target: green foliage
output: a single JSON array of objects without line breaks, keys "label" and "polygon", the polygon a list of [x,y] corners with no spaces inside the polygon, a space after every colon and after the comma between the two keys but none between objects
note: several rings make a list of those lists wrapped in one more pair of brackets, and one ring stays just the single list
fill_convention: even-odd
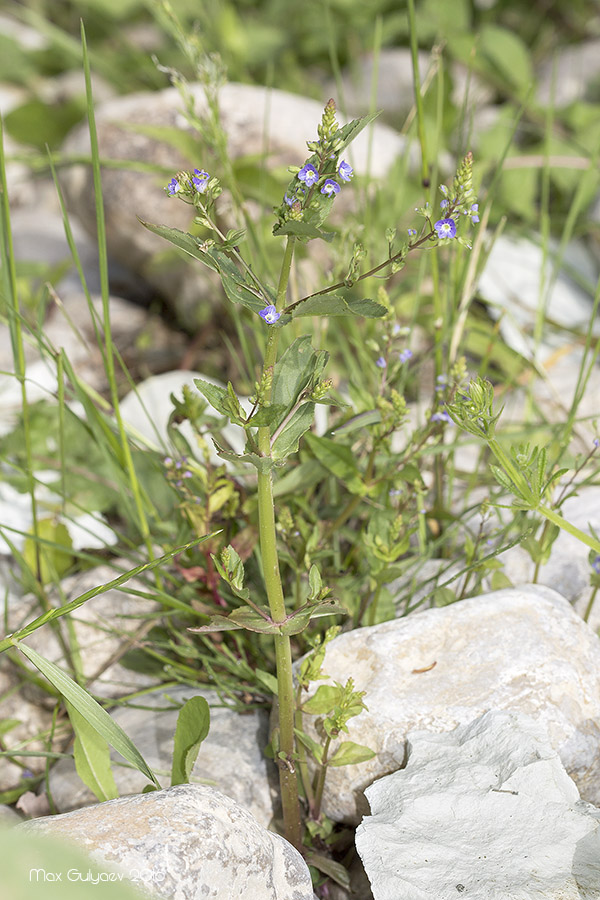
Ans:
[{"label": "green foliage", "polygon": [[198,696],[192,698],[185,703],[179,712],[175,734],[171,778],[171,785],[187,783],[196,760],[202,743],[208,734],[210,725],[210,711],[207,701],[202,697]]}]

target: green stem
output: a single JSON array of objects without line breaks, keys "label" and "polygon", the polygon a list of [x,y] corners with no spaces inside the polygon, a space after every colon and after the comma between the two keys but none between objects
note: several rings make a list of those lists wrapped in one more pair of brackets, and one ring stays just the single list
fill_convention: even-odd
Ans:
[{"label": "green stem", "polygon": [[[290,637],[277,634],[274,638],[276,657],[279,710],[280,752],[282,756],[278,760],[285,835],[288,841],[300,850],[302,846],[302,826],[298,793],[298,786],[294,763],[295,751],[294,719],[295,715],[295,702]],[[278,559],[271,471],[264,473],[258,472],[258,506],[260,549],[266,590],[271,616],[275,622],[283,622],[286,617],[286,611]],[[284,304],[294,250],[295,239],[289,236],[283,259],[278,288],[276,305],[279,310]],[[278,342],[280,329],[270,326],[263,367],[263,375],[273,369],[277,359]],[[259,452],[263,457],[271,457],[271,435],[269,426],[258,427],[257,441]]]},{"label": "green stem", "polygon": [[328,754],[332,739],[332,736],[327,736],[323,748],[323,761],[319,769],[315,780],[314,791],[314,804],[312,817],[316,822],[320,818],[321,806],[324,787],[328,765]]},{"label": "green stem", "polygon": [[596,586],[592,592],[583,617],[584,622],[588,622],[594,603],[598,590]]}]

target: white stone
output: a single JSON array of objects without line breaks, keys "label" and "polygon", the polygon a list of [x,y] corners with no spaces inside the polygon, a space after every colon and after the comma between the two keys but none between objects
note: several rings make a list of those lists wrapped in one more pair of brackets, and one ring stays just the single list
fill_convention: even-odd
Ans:
[{"label": "white stone", "polygon": [[212,788],[204,785],[181,785],[169,789],[111,801],[66,814],[34,820],[18,827],[31,832],[45,832],[82,846],[96,862],[119,868],[135,883],[169,900],[238,900],[314,900],[309,870],[299,853],[283,838],[262,828],[248,811]]},{"label": "white stone", "polygon": [[[323,670],[331,680],[343,683],[352,676],[357,689],[365,691],[367,710],[349,721],[346,738],[374,749],[376,757],[362,764],[329,769],[324,792],[324,811],[335,820],[356,823],[367,810],[363,790],[376,779],[403,766],[408,732],[418,728],[438,732],[449,731],[493,708],[518,711],[534,717],[547,729],[554,748],[586,801],[600,801],[600,640],[559,594],[544,586],[530,585],[471,598],[440,609],[429,609],[404,618],[341,634],[327,647]],[[305,729],[315,737],[311,717],[305,716]]]},{"label": "white stone", "polygon": [[445,735],[412,731],[408,737],[408,760],[406,768],[375,782],[366,791],[373,815],[364,818],[356,833],[356,845],[369,876],[375,900],[453,900],[463,894],[471,900],[587,900],[600,897],[600,810],[580,801],[575,783],[569,778],[543,727],[525,715],[493,710]]},{"label": "white stone", "polygon": [[[542,247],[530,240],[501,235],[494,243],[479,281],[478,288],[495,318],[501,318],[500,330],[504,339],[511,347],[529,358],[533,356],[534,348],[532,336],[540,300],[550,287],[547,298],[546,318],[561,329],[587,329],[592,312],[593,296],[577,284],[568,274],[569,265],[592,285],[597,282],[597,264],[580,244],[570,244],[556,280],[552,282],[554,264],[552,256],[557,251],[554,243],[550,248],[550,258],[544,262]],[[565,346],[565,334],[554,336],[545,328],[544,343],[549,349],[541,352],[542,360],[557,347]],[[593,330],[595,334],[600,334],[600,325]]]},{"label": "white stone", "polygon": [[[190,777],[192,783],[202,782],[209,783],[248,810],[266,828],[273,818],[273,807],[277,802],[277,774],[274,765],[267,760],[263,751],[268,742],[268,713],[262,710],[254,710],[242,715],[222,704],[215,692],[191,687],[175,687],[154,692],[135,699],[132,706],[123,706],[111,712],[112,717],[129,736],[164,787],[169,786],[173,752],[173,742],[180,705],[193,696],[203,696],[210,705],[210,730],[202,745]],[[59,812],[66,812],[94,802],[95,797],[77,776],[72,759],[62,759],[52,769],[50,775],[50,791]],[[138,770],[123,764],[123,758],[115,751],[111,751],[115,782],[120,795],[140,793],[149,782]]]},{"label": "white stone", "polygon": [[[149,377],[139,384],[123,398],[120,405],[121,413],[134,438],[142,438],[146,446],[165,452],[173,452],[168,435],[167,426],[173,407],[170,397],[171,393],[181,400],[183,386],[189,386],[195,394],[194,378],[199,378],[213,385],[224,387],[222,383],[199,372],[184,370],[177,370]],[[228,423],[223,429],[223,434],[234,452],[242,453],[245,446],[245,436],[243,428]],[[193,450],[197,445],[196,433],[188,421],[177,427]],[[207,440],[211,462],[215,465],[223,465],[223,461],[216,452],[209,436]],[[252,404],[245,398],[241,398],[241,405],[247,414],[252,410]],[[222,419],[222,414],[218,412],[209,404],[207,409],[218,419]]]}]

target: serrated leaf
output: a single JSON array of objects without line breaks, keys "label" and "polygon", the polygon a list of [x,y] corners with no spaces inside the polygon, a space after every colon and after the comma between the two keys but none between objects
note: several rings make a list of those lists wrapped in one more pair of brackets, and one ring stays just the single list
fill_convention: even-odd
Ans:
[{"label": "serrated leaf", "polygon": [[301,705],[302,711],[314,715],[325,715],[332,711],[339,702],[343,695],[344,691],[342,687],[335,685],[320,685],[312,697]]},{"label": "serrated leaf", "polygon": [[325,616],[338,614],[347,615],[349,611],[345,608],[338,605],[335,600],[323,600],[318,603],[303,607],[287,617],[279,626],[280,633],[288,636],[297,634],[304,630],[312,619]]},{"label": "serrated leaf", "polygon": [[228,398],[227,390],[223,388],[205,381],[199,378],[194,378],[194,383],[196,387],[205,398],[210,405],[224,415],[229,416],[229,411],[225,404]]},{"label": "serrated leaf", "polygon": [[286,235],[299,237],[308,240],[320,238],[328,242],[332,242],[335,232],[325,232],[316,226],[304,221],[289,220],[281,225],[277,224],[272,231],[275,236],[281,236]]},{"label": "serrated leaf", "polygon": [[210,633],[233,630],[241,630],[243,626],[229,620],[229,617],[216,615],[210,617],[209,623],[203,626],[186,628],[188,632],[195,633]]},{"label": "serrated leaf", "polygon": [[248,607],[240,607],[231,613],[228,619],[239,625],[245,629],[259,633],[275,634],[279,632],[279,625],[271,620],[267,609],[263,611],[268,618],[262,616],[254,610]]},{"label": "serrated leaf", "polygon": [[317,742],[304,732],[294,727],[294,732],[299,741],[309,750],[315,760],[320,764],[322,764],[323,754],[323,748]]},{"label": "serrated leaf", "polygon": [[107,742],[69,702],[66,703],[69,718],[75,734],[74,749],[74,760],[77,773],[83,782],[93,793],[100,802],[117,798],[119,794],[115,783],[111,765],[109,746]]},{"label": "serrated leaf", "polygon": [[341,148],[336,152],[341,153],[358,135],[366,127],[380,115],[380,110],[353,120],[340,128],[333,137],[342,140]]},{"label": "serrated leaf", "polygon": [[376,301],[368,298],[347,298],[338,293],[334,293],[311,297],[299,302],[292,310],[292,318],[307,316],[358,316],[370,318],[377,318],[385,316],[388,311],[383,305]]},{"label": "serrated leaf", "polygon": [[257,454],[249,453],[238,454],[220,447],[213,438],[213,442],[218,456],[228,461],[237,463],[244,462],[254,466],[262,475],[267,473],[274,467],[274,460],[270,457],[262,457]]},{"label": "serrated leaf", "polygon": [[190,775],[196,761],[201,744],[208,735],[210,723],[210,710],[206,699],[199,695],[188,700],[179,711],[174,739],[173,756],[171,778],[171,786],[189,782]]},{"label": "serrated leaf", "polygon": [[20,642],[15,642],[14,646],[34,665],[89,724],[116,750],[130,763],[154,783],[160,787],[156,778],[138,750],[123,730],[99,704],[81,687],[56,665],[43,657],[30,647]]},{"label": "serrated leaf", "polygon": [[344,765],[359,764],[375,757],[376,753],[369,748],[351,741],[343,741],[336,750],[333,756],[328,759],[328,766],[338,767]]},{"label": "serrated leaf", "polygon": [[309,430],[314,420],[314,402],[306,402],[299,407],[290,420],[281,431],[273,443],[271,449],[272,458],[275,460],[281,460],[298,451],[300,438]]}]

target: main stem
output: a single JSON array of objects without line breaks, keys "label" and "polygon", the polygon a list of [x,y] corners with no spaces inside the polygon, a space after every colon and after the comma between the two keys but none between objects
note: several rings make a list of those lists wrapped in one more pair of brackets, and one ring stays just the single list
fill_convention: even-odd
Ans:
[{"label": "main stem", "polygon": [[[295,702],[290,637],[277,634],[274,638],[275,643],[279,712],[279,751],[284,755],[278,759],[285,834],[288,841],[298,849],[302,849],[302,827],[295,762],[295,743],[294,728]],[[271,471],[264,473],[258,472],[258,503],[260,548],[267,596],[272,619],[276,622],[283,622],[287,617],[278,560]],[[289,236],[281,268],[276,303],[277,310],[284,306],[294,248],[295,239]],[[279,329],[270,326],[263,367],[263,374],[271,372],[277,360]],[[269,426],[258,427],[257,442],[260,455],[267,458],[271,456],[271,434]]]}]

